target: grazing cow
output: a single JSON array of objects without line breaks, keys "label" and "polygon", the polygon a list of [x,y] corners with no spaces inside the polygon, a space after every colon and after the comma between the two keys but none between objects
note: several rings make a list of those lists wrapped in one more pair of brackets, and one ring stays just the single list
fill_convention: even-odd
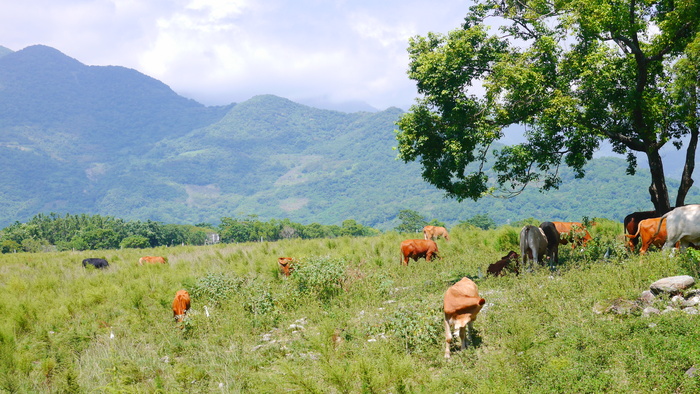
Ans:
[{"label": "grazing cow", "polygon": [[476,284],[470,278],[465,277],[445,291],[444,300],[444,320],[446,343],[445,354],[445,358],[450,358],[450,344],[453,336],[450,329],[453,325],[455,332],[459,330],[459,336],[461,340],[461,350],[464,350],[468,345],[467,341],[472,344],[473,327],[473,323],[486,301],[479,296]]},{"label": "grazing cow", "polygon": [[556,227],[553,222],[543,222],[539,226],[543,231],[547,239],[547,255],[550,259],[550,263],[554,263],[558,264],[558,249],[560,242],[560,235]]},{"label": "grazing cow", "polygon": [[95,268],[101,268],[99,269],[107,268],[109,265],[107,261],[107,260],[100,258],[87,258],[82,261],[82,266],[86,268],[89,264]]},{"label": "grazing cow", "polygon": [[[631,235],[625,233],[625,236],[631,240],[634,238],[637,239],[641,239],[641,247],[639,252],[641,256],[647,252],[648,248],[652,245],[658,248],[662,248],[667,238],[667,233],[665,221],[659,225],[661,218],[656,218],[644,219],[639,222],[636,233]],[[659,230],[657,234],[657,229]]]},{"label": "grazing cow", "polygon": [[446,240],[449,241],[449,235],[447,231],[444,227],[436,226],[426,226],[423,228],[424,238],[426,240],[434,240],[441,236]]},{"label": "grazing cow", "polygon": [[419,258],[425,258],[429,262],[433,256],[438,256],[438,247],[435,241],[429,240],[414,239],[404,240],[401,244],[402,264],[407,267],[410,258],[417,262]]},{"label": "grazing cow", "polygon": [[579,246],[585,246],[592,238],[590,234],[583,225],[581,222],[552,222],[555,226],[560,236],[560,244],[565,245],[571,242],[572,244],[572,248]]},{"label": "grazing cow", "polygon": [[[646,219],[657,218],[661,216],[657,211],[642,211],[638,212],[634,212],[626,216],[623,221],[623,232],[627,235],[632,235],[637,234],[638,226],[641,221]],[[634,251],[638,243],[638,236],[628,237],[627,247],[629,251]]]},{"label": "grazing cow", "polygon": [[152,264],[166,264],[168,260],[166,258],[159,256],[144,256],[139,259],[139,265],[143,266],[145,264],[143,263]]},{"label": "grazing cow", "polygon": [[516,275],[519,275],[518,264],[519,256],[516,252],[511,250],[506,256],[504,256],[497,262],[489,265],[487,269],[487,275],[502,276],[505,268],[511,268],[511,262],[515,262],[512,269]]},{"label": "grazing cow", "polygon": [[288,257],[279,257],[278,260],[278,264],[281,271],[286,277],[290,276],[291,272],[294,270],[296,261],[294,258]]},{"label": "grazing cow", "polygon": [[528,256],[531,258],[530,269],[532,269],[533,261],[542,262],[543,258],[547,251],[548,242],[545,234],[542,229],[533,225],[525,225],[520,232],[520,245],[523,262],[523,267],[527,267],[527,262]]},{"label": "grazing cow", "polygon": [[696,245],[700,244],[700,204],[683,206],[678,207],[662,216],[658,227],[655,234],[660,233],[660,228],[664,220],[666,221],[667,237],[662,249],[669,249],[679,242],[681,251],[684,251],[691,243]]},{"label": "grazing cow", "polygon": [[180,323],[184,318],[187,312],[190,308],[190,297],[189,293],[185,290],[178,290],[173,301],[172,307],[175,321]]}]

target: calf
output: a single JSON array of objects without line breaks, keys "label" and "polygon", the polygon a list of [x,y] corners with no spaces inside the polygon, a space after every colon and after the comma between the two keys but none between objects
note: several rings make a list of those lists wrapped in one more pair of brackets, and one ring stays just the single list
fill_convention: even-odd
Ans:
[{"label": "calf", "polygon": [[103,269],[108,267],[109,265],[107,261],[107,260],[100,258],[87,258],[82,261],[83,268],[84,266],[86,269],[89,264],[95,268]]},{"label": "calf", "polygon": [[459,336],[461,340],[461,350],[464,350],[468,345],[467,341],[472,344],[473,327],[473,323],[485,303],[485,299],[479,297],[477,285],[469,278],[465,277],[449,288],[444,295],[444,321],[446,341],[445,358],[450,358],[450,344],[453,336],[450,329],[452,325],[455,331],[459,331]]},{"label": "calf", "polygon": [[176,294],[172,304],[172,308],[174,316],[175,322],[181,322],[184,318],[187,312],[190,308],[190,297],[189,293],[185,290],[178,290]]},{"label": "calf", "polygon": [[433,256],[437,256],[438,252],[437,244],[433,240],[409,239],[411,240],[406,240],[401,243],[402,263],[406,267],[410,258],[416,261],[420,258],[425,258],[429,262]]},{"label": "calf", "polygon": [[511,266],[510,262],[515,262],[512,269],[516,275],[519,275],[518,263],[519,255],[514,251],[510,251],[507,255],[502,257],[497,263],[490,264],[487,270],[487,275],[502,276],[504,268],[509,268],[509,270]]},{"label": "calf", "polygon": [[294,258],[288,257],[279,257],[278,259],[278,263],[280,270],[286,277],[290,276],[291,272],[295,269],[296,260]]}]

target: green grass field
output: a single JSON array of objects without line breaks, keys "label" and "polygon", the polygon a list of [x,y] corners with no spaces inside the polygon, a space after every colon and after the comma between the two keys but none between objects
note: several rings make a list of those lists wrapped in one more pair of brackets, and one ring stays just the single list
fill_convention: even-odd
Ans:
[{"label": "green grass field", "polygon": [[[650,316],[595,313],[595,306],[618,299],[634,300],[653,282],[665,276],[699,273],[692,253],[672,258],[658,251],[645,256],[629,255],[622,249],[621,224],[603,222],[591,231],[596,241],[583,251],[562,247],[560,263],[555,273],[543,268],[516,276],[478,278],[480,273],[511,249],[517,250],[518,229],[506,226],[495,230],[453,229],[451,241],[438,240],[442,260],[400,263],[399,243],[419,235],[387,233],[375,237],[323,239],[138,250],[132,249],[86,252],[1,254],[0,259],[0,390],[11,392],[165,392],[298,392],[343,393],[367,392],[488,393],[595,393],[700,392],[700,381],[685,374],[693,365],[700,366],[700,315],[674,312]],[[455,340],[452,358],[445,361],[441,298],[448,287],[466,275],[474,279],[487,303],[475,324],[477,346],[460,352]],[[177,290],[185,288],[192,295],[192,310],[180,326],[172,320],[171,302]],[[283,255],[303,259],[303,264],[289,279],[279,276],[276,259]],[[85,257],[104,257],[111,263],[107,270],[84,269],[80,262]],[[137,266],[142,255],[167,255],[168,265]]]}]

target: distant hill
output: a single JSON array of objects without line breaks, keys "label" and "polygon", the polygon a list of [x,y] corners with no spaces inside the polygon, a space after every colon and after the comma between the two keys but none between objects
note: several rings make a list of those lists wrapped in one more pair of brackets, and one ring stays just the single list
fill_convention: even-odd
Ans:
[{"label": "distant hill", "polygon": [[[554,220],[580,220],[582,216],[599,216],[619,220],[631,211],[650,209],[647,174],[643,170],[635,177],[624,176],[625,163],[622,159],[602,158],[590,162],[585,179],[577,180],[564,168],[565,183],[559,191],[543,194],[531,189],[512,200],[489,198],[461,203],[443,198],[443,193],[422,181],[417,163],[406,164],[396,159],[395,123],[403,111],[395,107],[382,111],[351,113],[315,108],[270,95],[260,95],[244,102],[222,107],[207,107],[174,93],[167,85],[133,70],[121,67],[87,66],[47,46],[32,46],[0,57],[0,189],[0,228],[42,212],[103,214],[127,219],[154,220],[170,223],[218,223],[219,218],[258,215],[261,219],[286,218],[302,223],[339,224],[347,218],[384,230],[397,226],[397,213],[405,208],[452,225],[478,214],[487,214],[500,224],[531,217]],[[697,188],[687,202],[700,202]]]}]

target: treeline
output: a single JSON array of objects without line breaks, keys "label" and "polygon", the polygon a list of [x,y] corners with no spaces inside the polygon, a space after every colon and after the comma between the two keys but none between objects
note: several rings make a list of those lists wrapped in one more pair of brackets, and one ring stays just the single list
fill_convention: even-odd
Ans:
[{"label": "treeline", "polygon": [[208,224],[189,225],[169,224],[153,221],[128,221],[108,216],[82,214],[78,215],[49,213],[36,215],[26,223],[16,222],[0,231],[0,249],[1,253],[77,250],[115,249],[122,248],[143,248],[178,245],[203,245],[207,243],[220,242],[230,243],[256,241],[273,241],[290,238],[302,238],[306,239],[345,236],[366,236],[379,234],[378,230],[361,225],[353,220],[345,220],[341,226],[314,223],[307,225],[292,222],[287,219],[263,222],[254,216],[238,219],[223,217],[219,226]]}]

